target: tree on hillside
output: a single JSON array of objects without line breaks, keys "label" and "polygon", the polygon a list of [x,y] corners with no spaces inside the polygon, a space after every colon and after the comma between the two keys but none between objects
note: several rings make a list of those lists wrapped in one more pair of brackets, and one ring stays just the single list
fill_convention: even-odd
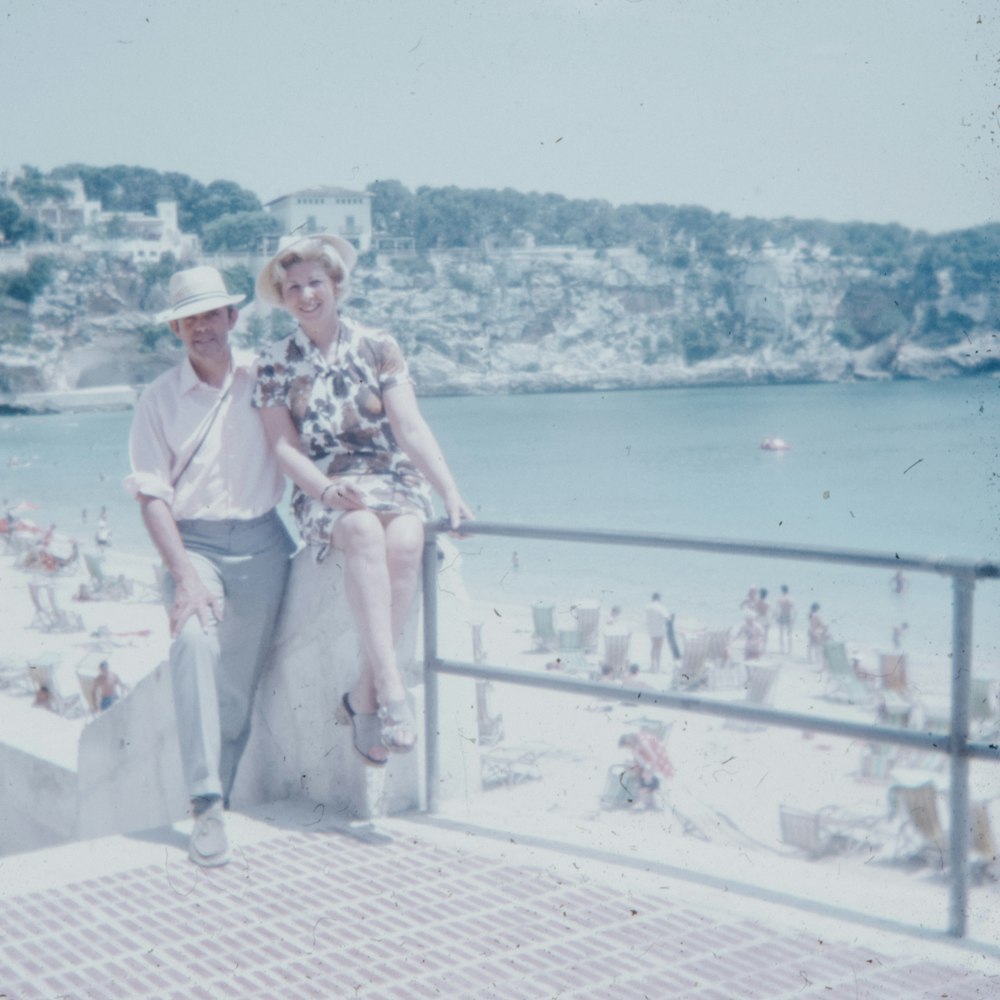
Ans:
[{"label": "tree on hillside", "polygon": [[118,165],[107,167],[93,167],[81,164],[70,164],[53,170],[52,177],[62,179],[78,177],[82,180],[87,198],[100,201],[104,211],[155,213],[157,201],[177,201],[180,227],[184,231],[201,235],[205,226],[223,215],[259,211],[262,205],[256,195],[231,181],[218,179],[206,186],[186,175],[177,172],[161,173],[149,168]]},{"label": "tree on hillside", "polygon": [[194,193],[194,197],[179,203],[179,212],[183,230],[203,234],[206,226],[224,216],[260,212],[262,208],[260,201],[255,195],[231,181],[216,180]]},{"label": "tree on hillside", "polygon": [[367,186],[367,190],[372,193],[372,219],[374,231],[381,234],[402,235],[413,235],[416,201],[414,195],[400,182],[396,180],[375,181]]},{"label": "tree on hillside", "polygon": [[245,211],[223,215],[204,225],[202,233],[202,240],[205,251],[233,251],[254,250],[259,248],[264,237],[272,235],[279,235],[281,231],[281,221],[266,211]]},{"label": "tree on hillside", "polygon": [[5,295],[29,305],[51,282],[54,271],[54,264],[51,258],[44,256],[37,256],[30,259],[26,272],[10,272],[0,276],[0,295]]},{"label": "tree on hillside", "polygon": [[40,239],[42,228],[37,221],[25,215],[18,204],[11,199],[0,197],[0,242],[14,244]]},{"label": "tree on hillside", "polygon": [[66,201],[69,197],[69,193],[64,186],[47,178],[39,169],[28,165],[22,165],[22,175],[14,180],[11,185],[25,204],[34,205],[50,199],[58,201]]}]

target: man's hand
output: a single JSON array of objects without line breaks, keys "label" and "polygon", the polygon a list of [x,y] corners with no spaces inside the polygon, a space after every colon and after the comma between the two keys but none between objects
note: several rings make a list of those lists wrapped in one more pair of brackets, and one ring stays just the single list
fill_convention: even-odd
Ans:
[{"label": "man's hand", "polygon": [[176,584],[174,600],[170,614],[170,628],[172,637],[177,637],[189,617],[196,616],[204,632],[208,632],[210,627],[214,622],[221,621],[223,614],[222,602],[213,595],[196,574],[191,577],[180,580]]}]

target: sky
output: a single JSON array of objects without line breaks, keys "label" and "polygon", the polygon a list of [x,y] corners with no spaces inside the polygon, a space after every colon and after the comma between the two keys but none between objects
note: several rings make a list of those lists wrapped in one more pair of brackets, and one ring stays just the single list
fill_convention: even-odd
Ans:
[{"label": "sky", "polygon": [[611,201],[697,205],[739,217],[788,217],[891,223],[937,232],[996,222],[1000,115],[1000,7],[987,0],[335,0],[0,0],[0,167],[127,164],[187,174],[202,182],[233,179],[265,201],[305,187],[330,185],[361,189],[375,180],[397,179],[413,190],[422,185],[516,189]]}]

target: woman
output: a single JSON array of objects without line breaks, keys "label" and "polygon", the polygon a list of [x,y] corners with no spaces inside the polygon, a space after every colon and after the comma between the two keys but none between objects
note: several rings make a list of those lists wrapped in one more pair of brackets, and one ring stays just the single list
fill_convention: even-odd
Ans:
[{"label": "woman", "polygon": [[473,516],[458,490],[437,443],[420,413],[409,372],[396,341],[385,332],[368,328],[338,314],[357,255],[351,244],[334,235],[320,234],[284,243],[257,279],[257,299],[285,308],[300,325],[293,334],[272,346],[262,357],[254,401],[280,465],[295,484],[291,506],[302,537],[320,562],[332,547],[344,552],[346,594],[357,624],[362,650],[362,672],[341,703],[352,724],[355,749],[372,765],[384,765],[390,752],[406,752],[416,744],[416,728],[396,661],[395,645],[405,626],[416,592],[424,539],[422,523],[433,515],[428,481],[442,498],[452,529]]}]

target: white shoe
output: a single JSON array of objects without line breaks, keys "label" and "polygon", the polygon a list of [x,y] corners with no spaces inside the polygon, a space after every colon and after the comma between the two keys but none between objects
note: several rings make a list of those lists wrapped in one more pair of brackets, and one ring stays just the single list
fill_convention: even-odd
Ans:
[{"label": "white shoe", "polygon": [[225,865],[229,860],[229,847],[224,825],[222,804],[220,800],[216,800],[202,813],[196,817],[188,848],[189,859],[204,867],[213,867]]}]

